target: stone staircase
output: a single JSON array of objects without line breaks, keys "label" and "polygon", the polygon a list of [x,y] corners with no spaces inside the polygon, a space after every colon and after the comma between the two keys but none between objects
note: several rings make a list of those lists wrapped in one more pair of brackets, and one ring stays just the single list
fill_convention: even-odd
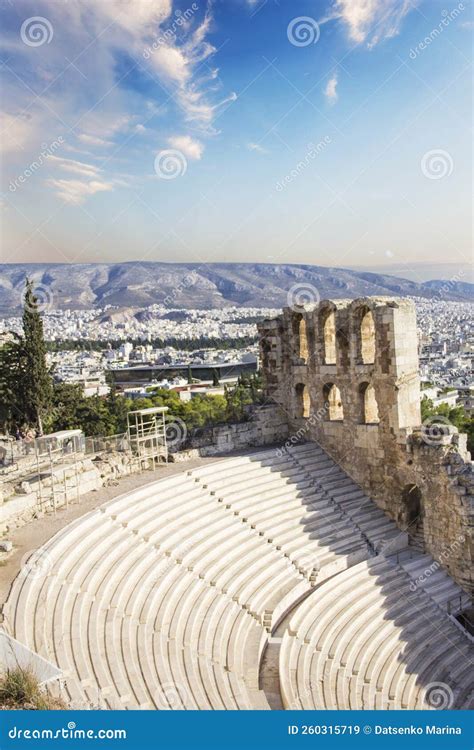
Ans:
[{"label": "stone staircase", "polygon": [[421,554],[424,554],[425,550],[424,531],[423,525],[423,521],[421,518],[417,523],[413,530],[410,530],[408,536],[408,543],[409,547],[415,550]]}]

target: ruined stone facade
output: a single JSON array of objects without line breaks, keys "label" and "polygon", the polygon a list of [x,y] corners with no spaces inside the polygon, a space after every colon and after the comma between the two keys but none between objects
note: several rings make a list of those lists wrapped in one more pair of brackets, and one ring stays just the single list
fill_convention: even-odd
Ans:
[{"label": "ruined stone facade", "polygon": [[381,507],[431,553],[465,589],[472,592],[474,587],[472,566],[473,552],[472,537],[474,484],[470,456],[466,450],[466,437],[449,425],[421,425],[416,316],[413,302],[400,298],[371,298],[325,301],[316,306],[286,308],[279,317],[259,324],[260,351],[265,390],[268,399],[278,405],[287,420],[290,434],[300,439],[317,441],[366,492]]}]

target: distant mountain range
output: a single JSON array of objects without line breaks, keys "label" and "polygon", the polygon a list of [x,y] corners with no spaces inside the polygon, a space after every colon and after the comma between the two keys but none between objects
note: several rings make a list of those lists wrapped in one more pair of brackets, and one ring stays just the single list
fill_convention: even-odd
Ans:
[{"label": "distant mountain range", "polygon": [[0,313],[4,316],[20,309],[25,279],[29,275],[39,286],[39,296],[50,300],[52,309],[85,309],[110,305],[121,308],[128,307],[142,308],[159,302],[171,308],[219,308],[227,306],[280,307],[286,305],[289,289],[309,286],[309,298],[315,291],[320,298],[351,298],[376,295],[415,296],[426,298],[461,301],[473,301],[474,285],[466,282],[435,280],[420,283],[386,274],[310,265],[254,263],[212,263],[208,264],[186,263],[138,262],[122,263],[72,264],[0,264]]}]

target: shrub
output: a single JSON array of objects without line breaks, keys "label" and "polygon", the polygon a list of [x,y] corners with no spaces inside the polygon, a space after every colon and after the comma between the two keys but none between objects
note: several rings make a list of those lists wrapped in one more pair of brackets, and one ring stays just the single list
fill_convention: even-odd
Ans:
[{"label": "shrub", "polygon": [[17,709],[40,710],[60,710],[68,708],[61,699],[50,696],[45,689],[41,687],[36,676],[31,670],[25,668],[17,667],[13,669],[7,669],[4,674],[0,677],[0,705],[3,710]]}]

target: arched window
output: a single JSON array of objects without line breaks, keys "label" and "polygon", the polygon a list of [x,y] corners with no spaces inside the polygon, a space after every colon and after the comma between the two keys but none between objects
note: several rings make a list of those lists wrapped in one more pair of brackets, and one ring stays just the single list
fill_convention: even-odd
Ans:
[{"label": "arched window", "polygon": [[360,324],[360,356],[363,364],[373,364],[375,361],[375,325],[373,315],[370,310],[366,310],[362,316]]},{"label": "arched window", "polygon": [[308,358],[308,347],[306,321],[301,314],[295,314],[293,317],[293,335],[295,339],[295,354],[306,362]]},{"label": "arched window", "polygon": [[332,310],[323,319],[323,330],[324,352],[324,364],[336,364],[336,329],[335,314]]},{"label": "arched window", "polygon": [[301,383],[296,385],[295,389],[296,397],[296,414],[297,418],[307,418],[310,416],[311,402],[309,392],[307,386]]},{"label": "arched window", "polygon": [[308,356],[308,346],[307,337],[306,322],[304,318],[302,317],[299,323],[299,357],[307,361]]},{"label": "arched window", "polygon": [[328,419],[331,421],[342,421],[344,417],[343,412],[342,400],[339,388],[334,384],[329,383],[324,386],[323,392],[325,403],[327,404],[328,414]]},{"label": "arched window", "polygon": [[379,423],[378,405],[376,399],[374,387],[368,383],[362,383],[359,388],[361,422],[368,424],[375,424]]}]

